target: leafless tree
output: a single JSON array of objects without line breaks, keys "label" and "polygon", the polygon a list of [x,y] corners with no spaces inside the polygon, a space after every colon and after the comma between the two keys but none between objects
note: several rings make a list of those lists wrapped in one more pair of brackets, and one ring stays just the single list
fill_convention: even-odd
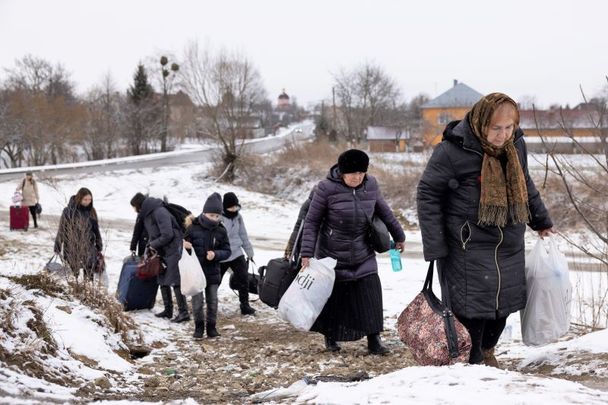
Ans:
[{"label": "leafless tree", "polygon": [[344,69],[334,75],[334,90],[340,102],[343,118],[344,129],[350,139],[355,139],[358,143],[362,138],[367,126],[379,125],[387,119],[390,112],[396,110],[400,100],[400,91],[396,83],[384,70],[381,66],[367,61],[362,65],[350,71]]},{"label": "leafless tree", "polygon": [[[608,98],[598,98],[588,100],[581,88],[582,96],[585,102],[587,119],[593,129],[594,135],[599,141],[599,149],[592,147],[593,143],[586,143],[579,140],[570,126],[563,110],[560,110],[560,125],[563,133],[574,143],[576,147],[587,160],[593,163],[592,167],[582,167],[575,157],[568,155],[556,153],[548,137],[540,137],[548,151],[545,179],[552,175],[557,176],[565,193],[567,201],[580,221],[587,230],[586,235],[582,240],[573,238],[565,232],[560,233],[571,245],[583,253],[599,262],[603,273],[608,280],[608,184],[606,180],[608,176]],[[598,310],[608,302],[608,291],[605,291],[598,301]]]},{"label": "leafless tree", "polygon": [[260,74],[251,61],[245,56],[237,52],[230,52],[226,50],[213,51],[209,47],[202,49],[197,42],[192,42],[186,48],[181,68],[182,76],[182,85],[185,91],[200,108],[200,129],[204,134],[217,140],[222,146],[222,159],[225,170],[225,179],[230,182],[235,178],[235,167],[243,151],[244,139],[249,136],[250,121],[257,118],[254,113],[256,105],[260,104],[266,97],[266,93],[262,83]]},{"label": "leafless tree", "polygon": [[86,97],[87,115],[85,138],[83,139],[85,152],[89,159],[95,159],[112,158],[118,156],[119,142],[121,136],[124,124],[123,110],[125,102],[124,97],[118,92],[111,74],[107,73],[103,78],[100,84],[93,87],[88,93]]}]

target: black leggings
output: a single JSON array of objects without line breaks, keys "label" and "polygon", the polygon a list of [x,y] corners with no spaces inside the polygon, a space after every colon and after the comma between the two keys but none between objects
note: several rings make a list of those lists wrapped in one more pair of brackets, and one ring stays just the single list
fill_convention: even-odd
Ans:
[{"label": "black leggings", "polygon": [[239,293],[239,299],[241,304],[245,304],[249,302],[248,281],[248,262],[244,256],[240,256],[231,261],[220,263],[221,273],[222,280],[224,275],[228,269],[232,269],[238,289]]},{"label": "black leggings", "polygon": [[36,207],[35,205],[33,206],[29,206],[29,211],[33,219],[34,225],[34,227],[37,227],[37,220]]},{"label": "black leggings", "polygon": [[470,364],[480,364],[483,360],[483,351],[494,348],[496,345],[505,327],[507,317],[499,318],[493,320],[483,319],[470,319],[458,317],[458,319],[468,330],[471,337],[472,344],[469,361]]}]

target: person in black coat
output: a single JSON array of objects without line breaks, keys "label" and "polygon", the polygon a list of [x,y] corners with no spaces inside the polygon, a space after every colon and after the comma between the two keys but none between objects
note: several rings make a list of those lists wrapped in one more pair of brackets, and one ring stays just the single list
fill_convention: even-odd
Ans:
[{"label": "person in black coat", "polygon": [[374,214],[385,223],[398,248],[402,251],[405,239],[404,231],[382,196],[376,178],[366,174],[370,158],[361,150],[351,149],[341,154],[336,165],[331,168],[327,178],[318,184],[306,216],[303,231],[301,248],[302,268],[306,268],[311,257],[323,258],[330,257],[338,260],[335,268],[336,280],[332,293],[322,312],[310,330],[324,334],[326,347],[330,351],[339,351],[338,341],[354,341],[366,336],[370,354],[384,354],[389,351],[381,342],[379,333],[383,330],[382,290],[374,251],[367,237],[371,220]]},{"label": "person in black coat", "polygon": [[316,187],[315,185],[311,191],[306,201],[301,205],[297,219],[285,249],[284,256],[288,260],[295,252],[299,252],[301,244],[301,239],[302,238],[298,239],[298,235],[303,227],[304,221],[308,212]]},{"label": "person in black coat", "polygon": [[134,226],[133,233],[130,245],[130,249],[133,255],[136,255],[140,257],[144,256],[145,248],[148,243],[148,236],[144,225],[144,221],[138,215]]},{"label": "person in black coat", "polygon": [[[205,202],[202,213],[198,217],[190,216],[185,220],[187,229],[184,238],[184,248],[193,249],[202,267],[207,283],[204,293],[202,292],[192,297],[192,308],[195,324],[194,338],[202,338],[206,327],[208,337],[213,338],[219,336],[216,327],[218,303],[218,289],[221,279],[220,261],[225,260],[231,256],[231,250],[227,232],[220,222],[222,210],[222,197],[217,193],[213,193]],[[203,308],[206,294],[207,315],[206,326]]]},{"label": "person in black coat", "polygon": [[84,276],[91,281],[98,261],[99,255],[103,248],[102,238],[100,233],[97,214],[93,204],[93,197],[91,191],[86,188],[80,188],[76,194],[70,198],[69,203],[62,213],[57,234],[55,239],[54,252],[59,255],[63,251],[63,258],[77,278],[82,268]]},{"label": "person in black coat", "polygon": [[156,251],[162,259],[166,269],[157,277],[165,310],[155,315],[162,318],[171,318],[173,314],[173,307],[171,293],[171,287],[173,287],[178,307],[178,314],[171,322],[183,322],[189,320],[186,298],[180,291],[180,278],[178,264],[182,253],[183,233],[175,218],[167,209],[161,199],[146,196],[138,192],[131,200],[131,204],[138,214],[138,221],[142,221],[149,238],[148,247]]},{"label": "person in black coat", "polygon": [[511,98],[501,93],[492,93],[482,98],[462,120],[449,123],[445,130],[443,140],[435,149],[419,182],[417,193],[417,208],[423,243],[424,256],[427,261],[437,260],[443,290],[449,292],[453,312],[469,331],[472,341],[469,362],[498,366],[494,353],[494,348],[505,326],[508,315],[526,306],[526,282],[524,270],[524,235],[527,224],[542,237],[552,232],[552,221],[528,172],[526,145],[519,125],[519,113],[517,105]]}]

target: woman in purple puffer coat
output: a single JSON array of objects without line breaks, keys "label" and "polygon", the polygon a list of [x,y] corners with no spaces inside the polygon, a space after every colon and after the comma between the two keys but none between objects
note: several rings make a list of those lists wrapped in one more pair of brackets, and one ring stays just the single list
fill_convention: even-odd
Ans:
[{"label": "woman in purple puffer coat", "polygon": [[367,335],[368,349],[371,354],[386,354],[388,350],[381,342],[379,333],[383,330],[382,291],[375,254],[368,240],[369,222],[374,215],[380,218],[386,225],[398,249],[402,250],[405,239],[404,231],[382,196],[375,178],[366,174],[369,164],[369,157],[362,150],[352,149],[341,154],[336,165],[331,168],[327,178],[318,184],[305,220],[302,239],[301,254],[303,268],[307,267],[311,257],[323,258],[328,257],[336,259],[336,280],[331,296],[311,330],[324,334],[326,349],[333,352],[340,350],[337,341],[355,341]]}]

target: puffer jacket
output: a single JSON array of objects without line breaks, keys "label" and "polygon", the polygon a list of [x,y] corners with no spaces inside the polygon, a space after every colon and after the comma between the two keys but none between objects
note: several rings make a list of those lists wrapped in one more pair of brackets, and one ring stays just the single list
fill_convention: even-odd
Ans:
[{"label": "puffer jacket", "polygon": [[[478,225],[478,215],[481,187],[481,171],[483,152],[479,141],[475,136],[466,120],[451,122],[444,132],[444,139],[435,149],[420,180],[417,191],[417,208],[423,243],[424,256],[427,261],[437,260],[444,280],[444,287],[449,288],[452,308],[457,315],[470,319],[493,319],[506,316],[526,306],[526,283],[524,271],[524,240],[525,224],[509,224],[504,227]],[[527,163],[527,151],[522,131],[517,129],[514,141],[526,181],[530,214],[529,226],[536,231],[553,227],[551,219],[529,174]]]},{"label": "puffer jacket", "polygon": [[349,187],[342,180],[337,165],[333,165],[326,179],[318,184],[307,213],[304,225],[301,248],[301,257],[331,257],[337,260],[336,271],[336,280],[341,281],[358,279],[377,272],[377,264],[375,260],[375,253],[370,245],[368,238],[369,224],[372,217],[376,215],[385,223],[393,239],[402,243],[405,239],[404,231],[381,194],[376,179],[370,175],[366,175],[361,185],[356,188]]},{"label": "puffer jacket", "polygon": [[230,218],[225,215],[222,216],[221,220],[223,225],[226,229],[230,241],[231,253],[230,257],[222,262],[229,262],[243,255],[243,249],[249,258],[253,257],[254,252],[245,227],[242,215],[239,212],[235,217]]},{"label": "puffer jacket", "polygon": [[157,250],[166,266],[166,270],[158,277],[158,283],[163,286],[179,286],[180,282],[178,263],[181,257],[183,234],[176,220],[164,206],[163,201],[157,198],[148,197],[143,201],[138,220],[142,220],[146,231],[148,235],[149,246]]},{"label": "puffer jacket", "polygon": [[[192,243],[193,247],[206,278],[208,285],[215,284],[220,284],[221,278],[220,262],[230,257],[231,253],[230,244],[226,230],[222,224],[218,222],[213,222],[202,214],[194,220],[192,224],[187,230],[185,234],[184,239]],[[211,250],[215,252],[215,256],[213,260],[207,260],[207,252]]]}]

